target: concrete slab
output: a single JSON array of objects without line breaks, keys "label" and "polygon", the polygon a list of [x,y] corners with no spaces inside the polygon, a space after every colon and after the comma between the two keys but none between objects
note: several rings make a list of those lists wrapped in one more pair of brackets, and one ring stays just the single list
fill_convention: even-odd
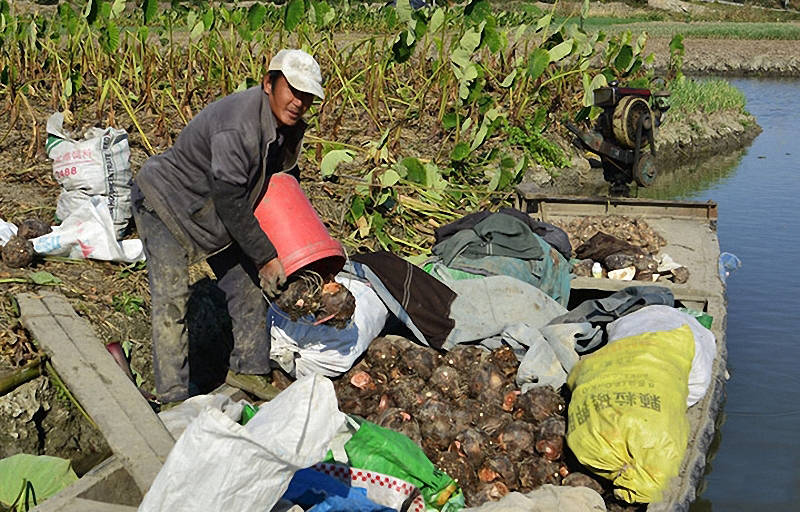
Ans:
[{"label": "concrete slab", "polygon": [[142,494],[147,491],[174,444],[174,440],[135,386],[124,374],[96,336],[86,320],[78,316],[64,297],[58,293],[43,292],[39,294],[25,293],[17,295],[22,322],[32,334],[39,347],[49,355],[56,371],[82,406],[100,429],[117,458],[129,474]]}]

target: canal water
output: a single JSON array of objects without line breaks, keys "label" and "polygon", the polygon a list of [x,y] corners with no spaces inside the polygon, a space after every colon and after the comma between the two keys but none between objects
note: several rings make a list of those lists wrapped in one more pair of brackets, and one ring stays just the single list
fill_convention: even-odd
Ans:
[{"label": "canal water", "polygon": [[647,195],[704,201],[710,198],[719,204],[718,230],[721,250],[736,254],[744,264],[728,280],[728,318],[727,331],[728,361],[731,377],[728,383],[721,429],[715,442],[702,491],[692,511],[800,511],[800,324],[800,82],[763,79],[736,79],[731,82],[745,93],[748,109],[756,118],[763,131],[748,148],[736,154],[725,155],[680,171]]}]

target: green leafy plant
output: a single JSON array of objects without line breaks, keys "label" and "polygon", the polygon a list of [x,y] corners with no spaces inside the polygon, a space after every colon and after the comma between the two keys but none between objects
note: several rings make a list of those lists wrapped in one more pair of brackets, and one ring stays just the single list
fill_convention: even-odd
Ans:
[{"label": "green leafy plant", "polygon": [[143,307],[145,302],[143,298],[137,295],[126,293],[128,292],[123,292],[120,294],[114,295],[112,299],[112,306],[116,311],[124,313],[129,316],[131,316],[143,310]]}]

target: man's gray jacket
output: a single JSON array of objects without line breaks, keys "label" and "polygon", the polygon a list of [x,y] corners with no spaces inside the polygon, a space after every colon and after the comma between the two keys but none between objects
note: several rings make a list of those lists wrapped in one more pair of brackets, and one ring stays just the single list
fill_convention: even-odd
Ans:
[{"label": "man's gray jacket", "polygon": [[[215,101],[198,113],[182,131],[173,147],[161,154],[148,159],[136,176],[135,181],[149,204],[188,253],[190,262],[196,262],[223,249],[235,240],[258,267],[276,256],[275,248],[259,228],[253,212],[264,192],[270,175],[295,168],[306,125],[301,119],[295,126],[283,128],[279,138],[276,120],[271,110],[268,96],[260,85]],[[231,204],[237,204],[242,211],[231,212]],[[241,201],[231,203],[229,196],[238,196]]]}]

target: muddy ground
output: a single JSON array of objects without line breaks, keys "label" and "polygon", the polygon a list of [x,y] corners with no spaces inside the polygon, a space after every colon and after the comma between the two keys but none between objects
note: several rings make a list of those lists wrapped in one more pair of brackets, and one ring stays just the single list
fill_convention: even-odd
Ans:
[{"label": "muddy ground", "polygon": [[[145,271],[139,267],[96,261],[67,261],[51,258],[37,261],[30,269],[13,269],[0,264],[0,376],[31,357],[29,353],[12,364],[11,354],[26,353],[18,347],[31,342],[26,331],[17,324],[14,295],[23,291],[41,289],[37,285],[7,281],[27,277],[31,271],[46,270],[62,281],[55,288],[66,296],[77,312],[88,320],[103,342],[130,342],[132,367],[141,376],[143,388],[153,392],[149,318],[149,294]],[[19,452],[44,453],[72,458],[80,474],[109,453],[104,441],[72,403],[67,393],[50,379],[40,378],[0,397],[0,458]],[[0,218],[17,223],[32,215],[52,223],[59,189],[51,174],[51,165],[44,152],[44,126],[54,107],[48,98],[32,98],[32,116],[24,112],[13,123],[6,110],[0,117]],[[209,391],[224,378],[226,355],[231,343],[227,313],[219,291],[206,267],[199,266],[192,269],[193,292],[189,323],[203,327],[190,331],[192,361],[206,362],[204,388]],[[660,154],[676,156],[668,164],[746,145],[759,131],[751,116],[734,113],[719,113],[711,116],[698,115],[689,122],[671,126],[667,124],[660,135]],[[765,51],[782,63],[770,69],[797,65],[800,48],[798,42],[764,41],[687,41],[686,69],[708,70],[722,61],[739,62],[760,62]],[[574,150],[572,166],[554,177],[544,169],[531,169],[526,178],[550,192],[581,194],[603,193],[606,189],[599,170],[590,168],[586,159]],[[336,237],[344,237],[349,230],[344,221],[350,182],[320,183],[315,170],[304,166],[302,185]],[[132,165],[135,173],[146,158],[139,138],[132,126],[123,126],[131,133]],[[663,61],[667,41],[652,40],[651,47]],[[154,140],[161,150],[169,146],[169,136]],[[420,138],[409,132],[405,137],[419,145]],[[366,241],[363,248],[375,248],[374,242]],[[560,138],[563,147],[569,147],[568,139]],[[176,125],[170,130],[173,137],[180,128]],[[154,126],[145,126],[145,131],[151,133]]]}]

